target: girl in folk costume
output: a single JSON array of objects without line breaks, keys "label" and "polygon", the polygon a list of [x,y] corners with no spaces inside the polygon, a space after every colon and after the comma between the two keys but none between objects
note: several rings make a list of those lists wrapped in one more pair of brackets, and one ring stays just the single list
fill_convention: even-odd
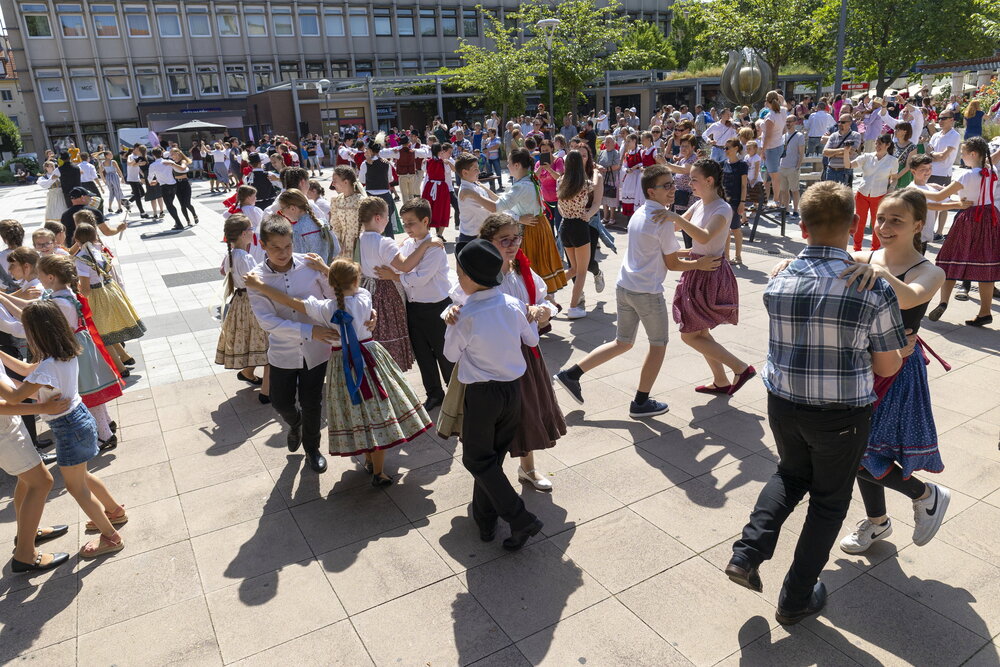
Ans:
[{"label": "girl in folk costume", "polygon": [[881,199],[873,232],[881,237],[882,250],[853,253],[856,264],[843,272],[848,287],[870,287],[880,276],[890,284],[897,297],[909,344],[903,351],[905,362],[894,377],[875,377],[876,400],[867,448],[862,459],[857,481],[867,516],[857,524],[857,529],[840,542],[841,549],[848,553],[863,553],[875,542],[891,535],[892,527],[885,505],[885,487],[901,492],[912,500],[914,514],[913,544],[923,546],[933,538],[944,519],[951,495],[948,489],[936,484],[922,482],[912,475],[917,470],[940,473],[944,467],[938,448],[938,437],[932,411],[928,379],[926,350],[936,356],[917,335],[921,320],[932,298],[945,281],[945,271],[922,256],[921,232],[927,217],[926,198],[917,189],[911,188],[891,192]]},{"label": "girl in folk costume", "polygon": [[79,248],[75,256],[77,272],[80,277],[79,290],[90,302],[95,325],[114,361],[116,368],[123,377],[127,377],[129,373],[125,366],[128,361],[132,361],[122,345],[125,341],[139,338],[144,335],[146,328],[120,285],[113,279],[109,262],[100,248],[96,227],[85,223],[78,225],[74,235],[74,241]]},{"label": "girl in folk costume", "polygon": [[227,219],[234,214],[243,214],[251,224],[252,237],[248,252],[257,264],[267,259],[259,240],[259,230],[265,214],[257,205],[257,191],[254,186],[242,185],[237,188],[236,195],[222,202],[228,207],[223,214],[223,218]]},{"label": "girl in folk costume", "polygon": [[339,243],[331,232],[328,222],[318,220],[313,212],[308,200],[300,190],[293,188],[282,191],[277,199],[278,211],[273,215],[286,219],[293,227],[293,251],[297,253],[315,253],[327,262],[339,254]]},{"label": "girl in folk costume", "polygon": [[432,209],[431,226],[435,228],[438,237],[443,239],[443,231],[449,224],[451,217],[450,184],[450,169],[447,161],[451,159],[452,147],[451,143],[443,143],[430,145],[431,158],[426,161],[425,166],[426,171],[424,184],[421,193],[421,197],[429,201]]},{"label": "girl in folk costume", "polygon": [[341,250],[340,257],[355,258],[358,238],[361,232],[361,228],[358,218],[359,205],[365,193],[358,180],[357,174],[353,167],[346,165],[338,165],[334,170],[331,185],[334,192],[329,201],[330,207],[330,224],[333,231],[339,240]]},{"label": "girl in folk costume", "polygon": [[360,202],[358,216],[363,230],[357,241],[362,277],[362,285],[372,296],[374,308],[379,315],[373,333],[374,339],[382,345],[402,370],[409,370],[415,360],[408,332],[403,288],[398,281],[378,278],[375,268],[380,266],[389,267],[400,273],[407,273],[415,268],[432,242],[443,247],[443,242],[437,239],[431,241],[430,237],[403,261],[399,253],[399,248],[393,240],[382,235],[384,228],[388,223],[388,208],[384,200],[378,197],[366,196]]},{"label": "girl in folk costume", "polygon": [[328,199],[326,197],[326,192],[322,185],[317,180],[310,180],[308,190],[306,194],[308,199],[323,213],[323,219],[329,220],[330,214],[330,207]]},{"label": "girl in folk costume", "polygon": [[936,193],[925,193],[928,199],[940,201],[960,192],[962,201],[973,204],[956,215],[950,231],[937,255],[936,264],[945,270],[946,280],[941,290],[940,302],[927,317],[936,322],[945,311],[956,281],[960,279],[979,282],[980,308],[976,317],[965,322],[971,326],[983,326],[992,323],[991,307],[994,284],[1000,280],[1000,178],[991,158],[987,141],[981,137],[973,137],[962,143],[962,161],[971,167],[963,176]]},{"label": "girl in folk costume", "polygon": [[[553,447],[557,439],[566,434],[566,424],[554,394],[549,373],[539,349],[521,344],[521,351],[527,366],[526,372],[519,380],[522,410],[517,432],[510,449],[510,457],[520,457],[518,479],[544,491],[552,490],[552,482],[536,469],[532,451]],[[505,260],[502,272],[504,278],[499,290],[521,301],[525,308],[527,319],[533,328],[544,327],[556,313],[556,307],[548,301],[545,283],[531,267],[529,260],[520,248],[522,238],[519,224],[507,214],[494,214],[487,217],[480,231],[480,238],[490,241],[498,250]],[[452,376],[441,412],[438,433],[441,437],[461,436],[465,387],[457,379],[457,365]],[[446,320],[452,325],[461,315],[461,305],[452,306]],[[452,295],[459,304],[465,300],[463,290],[455,289]]]},{"label": "girl in folk costume", "polygon": [[359,285],[362,273],[358,264],[345,258],[337,258],[330,267],[320,266],[315,268],[325,271],[337,297],[334,301],[311,296],[304,300],[293,298],[281,291],[264,285],[256,275],[247,276],[247,287],[260,291],[275,302],[303,313],[322,325],[336,324],[340,333],[340,346],[334,347],[327,369],[326,394],[330,454],[344,456],[364,454],[366,467],[372,475],[372,485],[378,487],[389,486],[394,479],[383,471],[386,450],[412,440],[433,425],[422,405],[388,351],[375,340],[366,325],[372,319],[381,320],[382,314],[373,309],[373,296]]},{"label": "girl in folk costume", "polygon": [[127,211],[131,209],[128,201],[123,195],[121,186],[124,178],[117,160],[114,159],[114,154],[110,151],[105,151],[101,156],[101,161],[99,164],[99,169],[100,173],[108,187],[108,201],[107,201],[109,213],[111,212],[111,206],[114,202],[118,201],[118,210],[114,213],[121,213],[123,208]]},{"label": "girl in folk costume", "polygon": [[651,132],[645,131],[640,135],[641,144],[640,153],[641,161],[643,168],[652,166],[658,162],[657,155],[657,148],[653,141],[653,136]]},{"label": "girl in folk costume", "polygon": [[[106,404],[122,396],[122,381],[115,368],[114,362],[94,325],[89,304],[86,298],[76,292],[77,274],[73,259],[67,256],[53,255],[39,260],[39,281],[46,291],[42,296],[42,300],[53,300],[63,314],[82,351],[79,357],[78,390],[97,425],[99,450],[105,451],[114,449],[117,445],[117,425],[110,418]],[[20,319],[23,309],[33,302],[6,295],[0,295],[0,302],[14,315]]]},{"label": "girl in folk costume", "polygon": [[62,215],[67,209],[65,198],[60,185],[59,173],[57,166],[54,162],[49,161],[44,164],[44,175],[38,178],[36,182],[40,187],[47,190],[45,217],[45,221],[60,221]]},{"label": "girl in folk costume", "polygon": [[631,217],[637,207],[642,205],[645,199],[641,189],[642,157],[638,148],[638,136],[631,132],[625,140],[623,160],[621,192],[620,196],[622,213],[627,219]]},{"label": "girl in folk costume", "polygon": [[[223,321],[216,352],[215,363],[229,369],[240,369],[237,378],[255,386],[260,386],[259,399],[261,403],[269,403],[269,367],[267,363],[268,338],[251,309],[243,277],[253,269],[258,263],[249,252],[255,235],[249,220],[245,215],[237,213],[230,216],[224,223],[224,230],[227,252],[220,271],[225,275],[225,296],[233,295]],[[256,377],[254,371],[257,366],[264,366],[263,379]]]},{"label": "girl in folk costume", "polygon": [[[747,364],[727,350],[712,337],[710,330],[721,324],[738,324],[739,298],[737,282],[729,262],[722,261],[716,270],[684,272],[675,293],[673,303],[673,316],[679,327],[683,341],[704,356],[713,374],[713,384],[695,387],[695,392],[711,394],[734,394],[756,374],[754,367]],[[722,258],[728,241],[728,229],[734,211],[725,199],[722,184],[722,169],[718,162],[708,159],[699,159],[690,173],[692,191],[700,198],[683,216],[673,212],[668,213],[669,220],[692,236],[693,242],[689,257],[695,259],[705,256]],[[735,373],[735,380],[731,383],[726,373],[727,366]]]}]

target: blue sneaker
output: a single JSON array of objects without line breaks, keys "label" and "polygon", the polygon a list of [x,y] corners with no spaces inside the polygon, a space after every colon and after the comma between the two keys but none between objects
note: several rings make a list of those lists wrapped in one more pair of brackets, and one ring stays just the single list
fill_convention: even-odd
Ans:
[{"label": "blue sneaker", "polygon": [[650,398],[641,404],[637,404],[634,400],[630,404],[630,408],[629,417],[636,419],[650,417],[660,415],[669,411],[668,404]]},{"label": "blue sneaker", "polygon": [[570,394],[578,403],[583,404],[584,402],[582,392],[581,383],[577,380],[571,378],[566,370],[560,370],[554,377]]}]

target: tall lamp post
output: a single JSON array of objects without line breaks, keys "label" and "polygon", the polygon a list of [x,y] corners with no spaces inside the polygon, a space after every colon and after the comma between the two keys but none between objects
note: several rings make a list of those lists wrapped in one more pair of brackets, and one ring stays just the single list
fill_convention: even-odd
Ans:
[{"label": "tall lamp post", "polygon": [[553,127],[555,127],[554,106],[554,90],[552,60],[552,45],[555,29],[560,25],[561,21],[556,18],[549,18],[540,20],[536,24],[536,28],[546,34],[546,39],[548,66],[549,96],[549,112]]}]

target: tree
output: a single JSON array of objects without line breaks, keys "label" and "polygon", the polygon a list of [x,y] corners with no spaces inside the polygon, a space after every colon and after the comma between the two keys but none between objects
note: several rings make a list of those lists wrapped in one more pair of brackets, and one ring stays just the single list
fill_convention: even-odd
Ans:
[{"label": "tree", "polygon": [[808,54],[816,48],[830,49],[831,42],[815,44],[808,26],[810,18],[822,0],[790,0],[781,3],[769,0],[686,0],[674,6],[675,15],[687,9],[704,21],[705,27],[698,37],[698,43],[702,48],[716,51],[727,51],[748,47],[752,48],[772,66],[772,88],[776,86],[780,68],[795,60],[808,59]]},{"label": "tree", "polygon": [[610,56],[609,62],[614,69],[631,70],[676,69],[677,61],[671,41],[667,39],[656,25],[646,22],[638,21],[631,24],[617,51]]},{"label": "tree", "polygon": [[[525,47],[538,53],[542,59],[547,57],[547,33],[535,32],[535,25],[540,19],[557,18],[561,22],[552,35],[552,63],[555,82],[568,97],[571,111],[575,116],[582,91],[587,84],[603,78],[605,71],[612,67],[611,57],[628,32],[629,20],[618,0],[608,0],[607,6],[598,6],[595,0],[564,0],[553,7],[539,0],[531,0],[510,16],[518,22],[528,38]],[[559,116],[552,110],[554,118]]]},{"label": "tree", "polygon": [[[845,41],[845,65],[854,68],[854,76],[859,80],[876,82],[877,95],[882,95],[894,80],[908,73],[919,59],[929,62],[981,57],[992,53],[996,43],[986,36],[977,10],[989,4],[966,0],[909,0],[901,4],[895,0],[849,0]],[[814,39],[820,43],[835,44],[839,23],[840,0],[826,0],[814,15]],[[828,49],[825,54],[829,68],[835,66],[836,49]]]},{"label": "tree", "polygon": [[703,57],[712,53],[716,56],[715,60],[725,63],[725,58],[718,58],[718,52],[708,52],[698,41],[699,36],[706,28],[705,20],[702,15],[700,2],[680,2],[673,5],[669,38],[680,69],[687,69],[690,62],[697,57]]},{"label": "tree", "polygon": [[0,151],[5,152],[9,152],[16,156],[23,148],[20,131],[10,118],[4,114],[0,114]]},{"label": "tree", "polygon": [[457,53],[465,62],[465,66],[440,71],[452,75],[450,84],[460,90],[475,91],[481,93],[487,106],[502,109],[502,118],[507,120],[509,108],[524,110],[526,93],[536,86],[536,77],[540,75],[542,68],[536,52],[522,48],[517,37],[517,29],[505,27],[493,14],[478,8],[487,20],[483,36],[494,45],[492,49],[480,47],[461,39]]}]

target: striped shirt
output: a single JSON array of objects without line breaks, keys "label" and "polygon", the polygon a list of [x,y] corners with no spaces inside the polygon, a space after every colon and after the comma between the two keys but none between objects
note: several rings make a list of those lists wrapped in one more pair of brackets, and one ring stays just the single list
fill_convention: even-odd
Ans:
[{"label": "striped shirt", "polygon": [[879,278],[873,289],[859,292],[838,275],[854,261],[844,249],[824,246],[809,246],[783,271],[770,281],[764,293],[764,304],[770,318],[770,335],[768,356],[762,377],[768,391],[791,402],[810,405],[836,405],[866,406],[876,401],[871,353],[897,350],[907,345],[896,296],[887,282]]}]

